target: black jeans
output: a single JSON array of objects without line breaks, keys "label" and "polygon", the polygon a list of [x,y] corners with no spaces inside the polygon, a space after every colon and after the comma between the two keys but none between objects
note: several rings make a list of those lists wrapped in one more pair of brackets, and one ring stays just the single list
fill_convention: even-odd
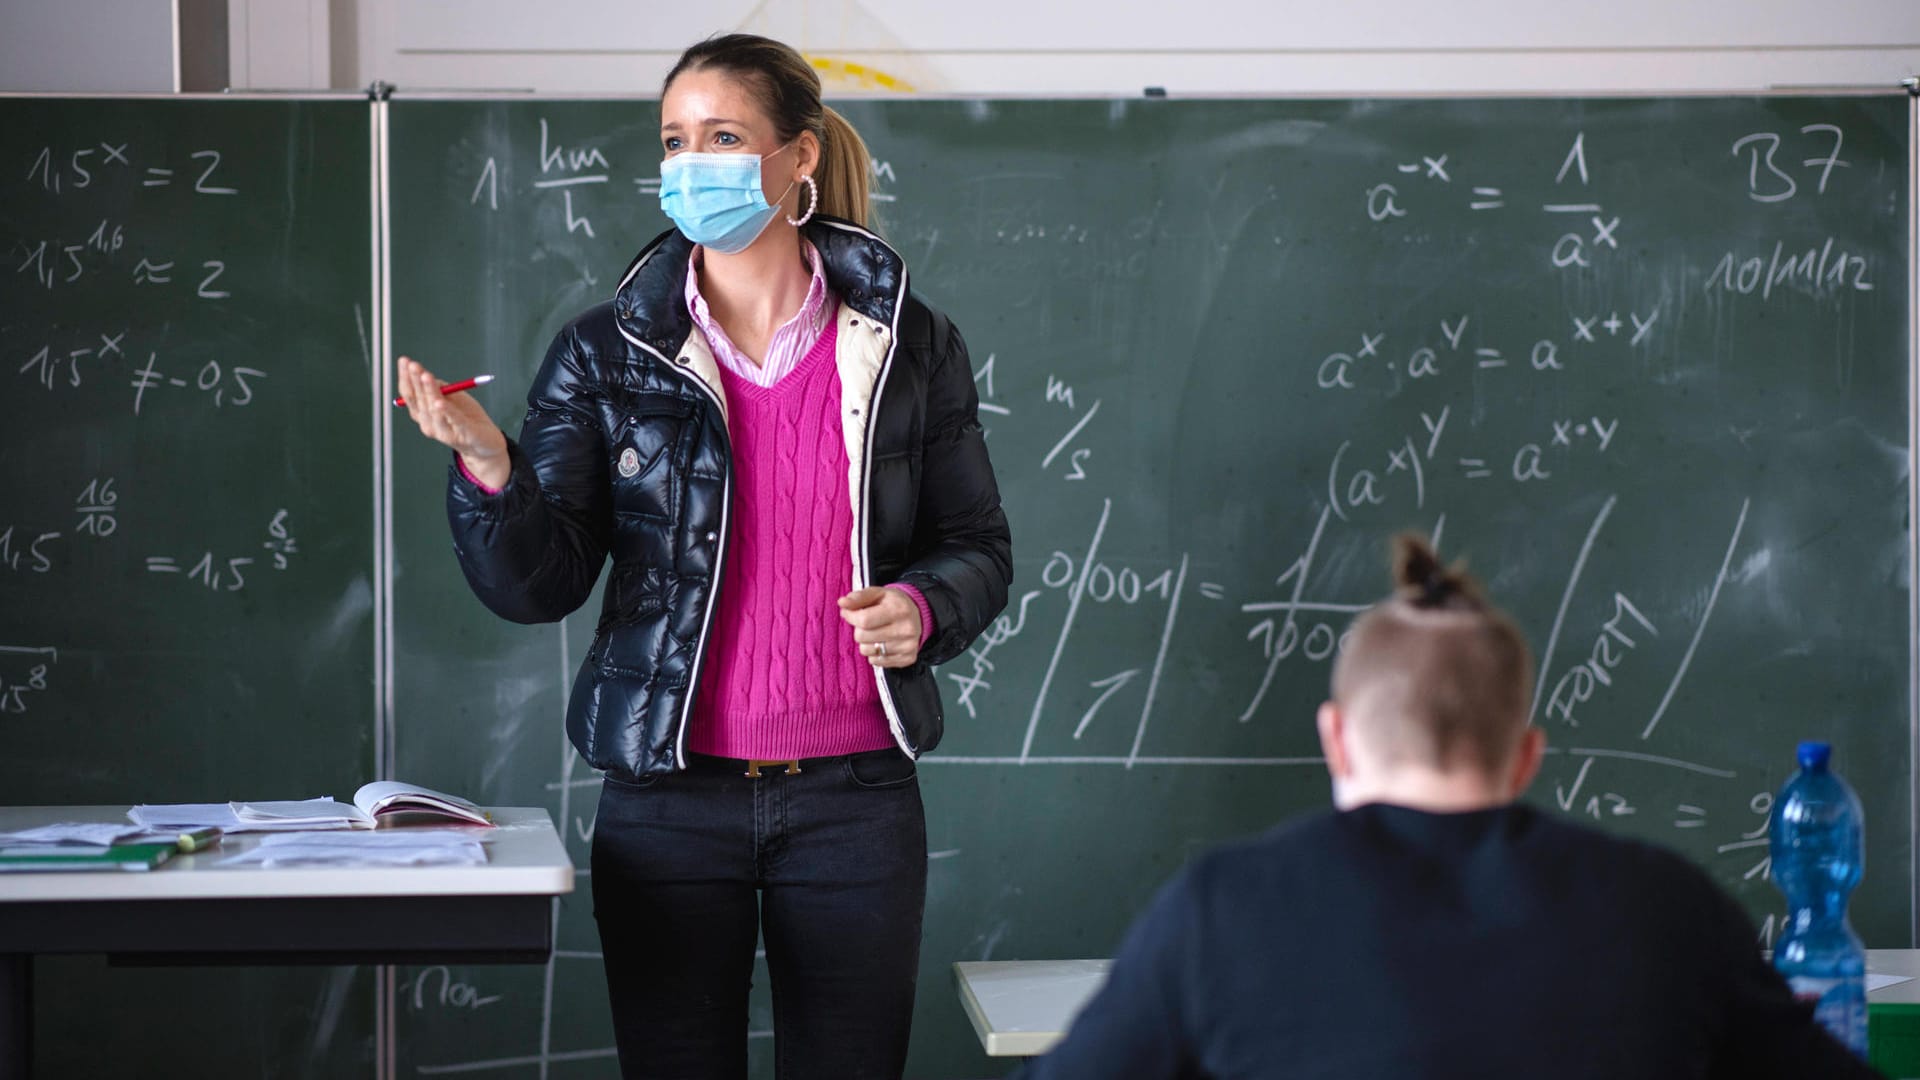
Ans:
[{"label": "black jeans", "polygon": [[591,847],[592,884],[622,1075],[630,1080],[745,1080],[749,998],[758,928],[764,935],[774,1008],[776,1074],[780,1080],[898,1080],[904,1067],[914,1000],[926,882],[925,817],[912,761],[894,749],[834,758],[806,759],[798,776],[772,772],[750,780],[741,762],[690,755],[689,770],[635,784],[605,780]]}]

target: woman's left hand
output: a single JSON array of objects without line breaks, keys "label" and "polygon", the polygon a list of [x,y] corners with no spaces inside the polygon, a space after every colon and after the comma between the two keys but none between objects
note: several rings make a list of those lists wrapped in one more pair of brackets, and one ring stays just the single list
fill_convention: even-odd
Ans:
[{"label": "woman's left hand", "polygon": [[917,659],[922,630],[919,609],[910,597],[900,589],[885,587],[869,587],[852,592],[838,599],[841,617],[855,630],[854,639],[862,655],[875,667],[900,668],[911,666]]}]

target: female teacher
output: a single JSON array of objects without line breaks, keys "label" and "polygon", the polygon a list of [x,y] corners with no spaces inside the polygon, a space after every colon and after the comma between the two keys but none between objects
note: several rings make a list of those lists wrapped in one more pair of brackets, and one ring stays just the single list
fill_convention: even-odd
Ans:
[{"label": "female teacher", "polygon": [[727,34],[687,49],[666,80],[661,103],[661,207],[676,226],[640,251],[611,299],[580,314],[557,335],[534,382],[518,442],[506,437],[472,398],[401,357],[397,385],[421,431],[456,451],[447,504],[459,562],[478,597],[499,616],[522,622],[555,621],[584,603],[608,555],[613,559],[594,642],[575,680],[565,723],[574,746],[605,775],[592,847],[592,885],[622,1071],[626,1077],[745,1077],[748,998],[758,930],[764,934],[774,1004],[776,1073],[783,1080],[900,1076],[907,1053],[925,890],[927,844],[913,759],[939,743],[944,717],[931,666],[958,655],[1003,607],[1011,577],[1010,536],[979,424],[970,362],[956,327],[913,294],[901,256],[866,226],[870,161],[858,133],[820,100],[819,77],[795,50],[762,37]]}]

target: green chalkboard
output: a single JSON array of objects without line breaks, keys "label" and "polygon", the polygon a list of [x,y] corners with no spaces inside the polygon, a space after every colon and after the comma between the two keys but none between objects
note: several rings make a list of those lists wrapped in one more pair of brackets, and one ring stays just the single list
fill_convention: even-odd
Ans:
[{"label": "green chalkboard", "polygon": [[[349,793],[372,775],[374,722],[373,383],[367,342],[373,289],[368,107],[365,102],[18,99],[0,100],[0,353],[0,775],[9,804],[211,801]],[[128,1049],[193,1063],[197,1075],[349,1075],[372,1067],[372,977],[347,969],[107,972],[98,959],[50,958],[39,963],[39,1075],[125,1075]],[[201,1022],[181,1023],[182,1016],[218,1017],[218,1039]]]},{"label": "green chalkboard", "polygon": [[[972,653],[942,670],[949,736],[922,767],[933,857],[912,1076],[991,1075],[953,996],[953,960],[1103,956],[1158,883],[1202,847],[1327,803],[1311,719],[1345,620],[1385,590],[1385,540],[1406,527],[1438,533],[1444,553],[1466,556],[1527,629],[1542,663],[1536,715],[1554,746],[1532,798],[1582,820],[1679,847],[1736,893],[1770,935],[1780,903],[1766,875],[1764,817],[1802,736],[1828,736],[1867,806],[1870,866],[1853,914],[1870,946],[1912,943],[1911,677],[1909,102],[1889,96],[1487,101],[899,101],[846,103],[875,156],[875,209],[922,291],[965,331],[1015,542],[1013,605]],[[632,253],[665,225],[647,181],[657,176],[656,108],[648,101],[400,101],[392,105],[394,344],[448,375],[498,374],[482,399],[510,432],[548,339],[571,314],[607,296]],[[471,600],[450,554],[441,504],[445,455],[405,438],[393,445],[398,770],[497,802],[545,802],[584,867],[598,781],[567,752],[559,721],[599,600],[554,628],[507,626]],[[568,1061],[613,1075],[590,902],[564,903],[550,977],[482,969],[410,971],[399,1010],[401,1071]],[[770,1013],[761,997],[750,1018],[757,1075],[768,1075]]]},{"label": "green chalkboard", "polygon": [[[1538,714],[1555,747],[1533,797],[1578,818],[1681,847],[1771,923],[1780,905],[1764,874],[1764,813],[1802,735],[1828,735],[1868,806],[1871,866],[1854,914],[1870,945],[1912,942],[1909,451],[1909,103],[1887,97],[1409,102],[849,102],[875,157],[876,210],[923,292],[965,330],[1015,538],[1017,579],[1007,619],[943,674],[950,735],[923,767],[933,857],[913,1075],[990,1074],[954,1001],[946,966],[959,959],[1104,956],[1153,887],[1201,847],[1326,803],[1310,717],[1345,619],[1384,589],[1384,540],[1404,527],[1439,532],[1444,551],[1467,556],[1528,629],[1542,661]],[[640,101],[398,102],[393,106],[394,344],[448,373],[501,375],[484,400],[511,432],[547,339],[574,312],[606,296],[632,252],[664,225],[646,181],[658,174],[654,106]],[[444,455],[401,439],[394,445],[398,767],[503,802],[545,800],[584,866],[597,782],[565,749],[559,718],[598,603],[554,628],[504,626],[469,598],[448,550],[439,498]],[[399,1022],[402,1067],[604,1059],[610,1045],[589,903],[562,905],[559,956],[547,980],[480,969],[415,973]]]}]

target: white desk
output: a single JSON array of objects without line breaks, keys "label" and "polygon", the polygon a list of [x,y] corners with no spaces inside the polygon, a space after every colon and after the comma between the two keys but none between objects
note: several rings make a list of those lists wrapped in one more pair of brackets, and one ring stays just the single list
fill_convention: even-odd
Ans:
[{"label": "white desk", "polygon": [[[405,826],[400,828],[467,828],[483,842],[489,858],[485,866],[437,866],[393,868],[219,866],[222,861],[257,846],[266,833],[232,833],[204,852],[176,855],[152,871],[0,873],[0,905],[29,901],[65,901],[397,896],[558,895],[573,891],[573,867],[545,810],[538,808],[500,808],[491,810],[498,827],[491,829],[461,826]],[[75,807],[0,807],[0,833],[63,821],[126,824],[127,806],[79,806]],[[9,909],[0,906],[0,921]]]},{"label": "white desk", "polygon": [[954,970],[962,1003],[988,1056],[1029,1056],[1041,1054],[1063,1038],[1073,1018],[1105,982],[1110,960],[1066,960],[1062,961],[992,961],[955,963]]},{"label": "white desk", "polygon": [[1920,949],[1868,949],[1867,954],[1867,968],[1870,975],[1904,976],[1909,980],[1869,992],[1870,1005],[1920,1005]]},{"label": "white desk", "polygon": [[[270,964],[541,963],[552,953],[551,900],[573,890],[573,865],[544,808],[495,808],[496,829],[474,830],[489,854],[487,865],[466,867],[228,867],[218,863],[259,843],[262,834],[232,834],[205,852],[176,856],[151,871],[0,873],[0,1080],[25,1078],[31,1065],[32,957],[45,953],[102,953],[115,960],[152,964],[253,963]],[[0,807],[0,832],[65,821],[124,822],[125,806]]]},{"label": "white desk", "polygon": [[[1029,1056],[1043,1054],[1066,1035],[1073,1019],[1104,983],[1111,962],[1107,960],[963,962],[953,964],[960,999],[988,1056]],[[1920,1005],[1920,950],[1868,950],[1868,969],[1870,973],[1917,977],[1870,993],[1870,1006]]]}]

